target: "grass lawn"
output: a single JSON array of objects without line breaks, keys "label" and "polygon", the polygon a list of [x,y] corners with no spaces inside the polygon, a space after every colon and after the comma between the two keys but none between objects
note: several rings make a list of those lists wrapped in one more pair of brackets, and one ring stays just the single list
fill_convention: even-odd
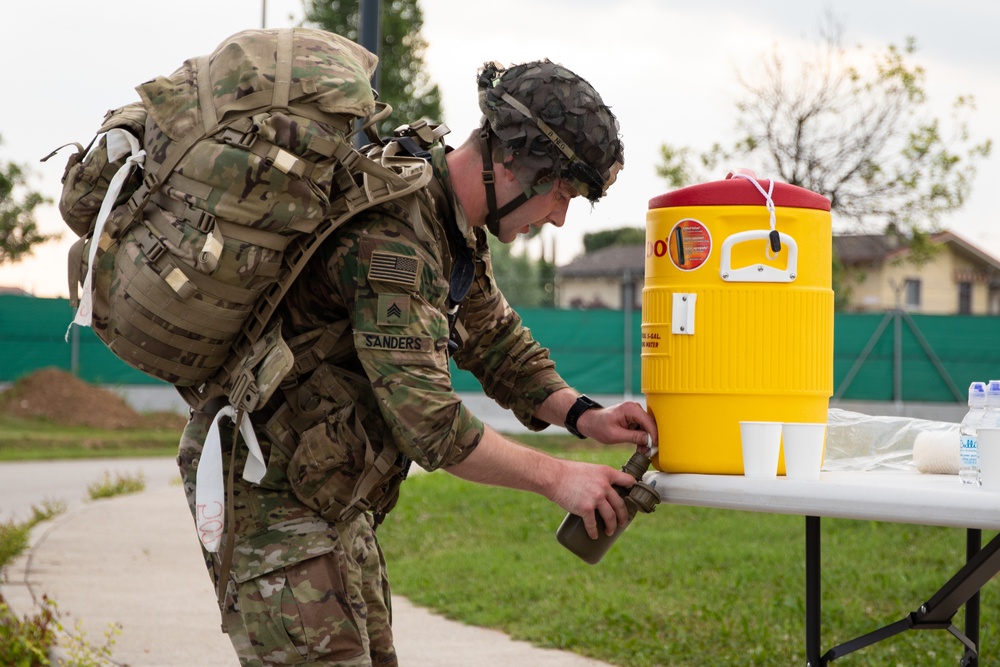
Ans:
[{"label": "grass lawn", "polygon": [[[443,473],[416,476],[405,483],[401,502],[379,530],[395,592],[451,617],[476,625],[492,627],[540,645],[565,649],[623,666],[804,666],[804,520],[796,517],[661,505],[652,515],[640,515],[600,564],[590,567],[557,544],[554,536],[563,512],[540,498],[527,494],[469,484]],[[928,599],[964,561],[964,530],[827,519],[823,523],[823,650],[901,619]],[[961,644],[945,631],[910,632],[835,661],[838,666],[954,667],[962,655]],[[988,665],[1000,659],[1000,619],[995,581],[984,588],[982,648]],[[570,455],[619,467],[630,452],[587,450]]]},{"label": "grass lawn", "polygon": [[175,456],[180,435],[180,428],[102,429],[74,426],[64,426],[38,419],[23,419],[0,415],[0,461],[76,458],[156,456]]}]

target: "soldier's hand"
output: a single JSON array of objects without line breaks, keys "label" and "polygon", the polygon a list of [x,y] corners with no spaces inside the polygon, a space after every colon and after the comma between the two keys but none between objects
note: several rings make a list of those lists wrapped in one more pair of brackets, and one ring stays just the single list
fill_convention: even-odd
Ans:
[{"label": "soldier's hand", "polygon": [[583,434],[604,444],[629,443],[633,444],[643,452],[648,453],[650,444],[655,448],[658,444],[658,434],[655,419],[639,403],[630,401],[606,408],[587,410],[580,417],[576,426]]},{"label": "soldier's hand", "polygon": [[627,488],[631,487],[635,481],[631,475],[607,466],[563,460],[563,471],[556,489],[550,499],[565,510],[582,518],[588,535],[595,540],[598,536],[597,522],[595,513],[599,513],[605,525],[605,532],[610,536],[619,526],[628,522],[628,514],[624,501],[611,484]]}]

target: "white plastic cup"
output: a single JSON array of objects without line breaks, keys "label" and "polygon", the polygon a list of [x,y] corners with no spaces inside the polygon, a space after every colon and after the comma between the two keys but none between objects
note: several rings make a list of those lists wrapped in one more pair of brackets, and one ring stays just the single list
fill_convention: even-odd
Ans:
[{"label": "white plastic cup", "polygon": [[991,491],[1000,491],[1000,429],[994,428],[979,428],[977,434],[981,484],[983,489]]},{"label": "white plastic cup", "polygon": [[744,469],[744,475],[748,477],[763,478],[776,478],[781,446],[782,422],[740,421],[740,427]]},{"label": "white plastic cup", "polygon": [[826,423],[783,423],[783,447],[786,478],[790,478],[815,481],[819,479],[822,462],[826,430]]}]

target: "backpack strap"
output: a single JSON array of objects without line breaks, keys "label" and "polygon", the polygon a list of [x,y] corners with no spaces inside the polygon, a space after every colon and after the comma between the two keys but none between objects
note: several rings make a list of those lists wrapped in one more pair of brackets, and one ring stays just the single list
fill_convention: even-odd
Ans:
[{"label": "backpack strap", "polygon": [[275,108],[284,109],[288,108],[291,81],[292,65],[293,29],[283,29],[278,32],[277,38],[275,79],[273,85],[271,107]]},{"label": "backpack strap", "polygon": [[430,186],[434,198],[447,208],[448,212],[444,217],[444,225],[451,245],[455,249],[452,259],[452,265],[449,280],[448,314],[449,328],[448,352],[451,356],[461,348],[460,342],[468,338],[458,317],[458,310],[461,303],[466,297],[475,277],[475,267],[474,260],[466,239],[460,231],[449,199],[442,185],[435,179]]},{"label": "backpack strap", "polygon": [[199,139],[213,134],[218,125],[218,121],[213,96],[213,89],[210,78],[210,58],[207,54],[197,58],[195,63],[196,77],[199,99],[199,107],[203,123],[203,135]]},{"label": "backpack strap", "polygon": [[350,335],[346,335],[350,320],[346,318],[330,325],[301,334],[288,341],[288,345],[294,356],[295,360],[293,369],[286,378],[286,382],[311,372],[326,360],[343,358],[349,350],[353,349],[353,341]]},{"label": "backpack strap", "polygon": [[67,329],[66,340],[73,323],[90,328],[93,317],[93,291],[92,286],[95,259],[99,246],[106,243],[104,239],[104,227],[124,184],[137,166],[141,168],[145,162],[146,154],[139,141],[132,133],[125,129],[113,128],[106,133],[110,151],[110,141],[124,141],[131,154],[115,174],[108,187],[107,193],[101,205],[89,242],[86,274],[83,283],[83,293],[73,320]]},{"label": "backpack strap", "polygon": [[341,520],[347,522],[352,520],[362,513],[372,509],[372,505],[367,496],[380,485],[389,481],[398,474],[407,472],[411,461],[406,456],[401,456],[398,450],[387,442],[383,444],[382,450],[376,455],[364,432],[360,419],[355,415],[355,434],[364,438],[366,455],[365,462],[365,471],[358,480],[351,499],[340,514]]}]

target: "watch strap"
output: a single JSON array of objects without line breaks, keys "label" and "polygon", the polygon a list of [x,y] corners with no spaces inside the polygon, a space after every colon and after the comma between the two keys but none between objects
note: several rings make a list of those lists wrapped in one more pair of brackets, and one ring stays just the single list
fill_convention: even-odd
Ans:
[{"label": "watch strap", "polygon": [[565,428],[572,434],[581,439],[586,437],[578,431],[577,424],[578,420],[583,413],[591,409],[599,409],[604,407],[586,395],[580,395],[568,411],[564,421]]}]

